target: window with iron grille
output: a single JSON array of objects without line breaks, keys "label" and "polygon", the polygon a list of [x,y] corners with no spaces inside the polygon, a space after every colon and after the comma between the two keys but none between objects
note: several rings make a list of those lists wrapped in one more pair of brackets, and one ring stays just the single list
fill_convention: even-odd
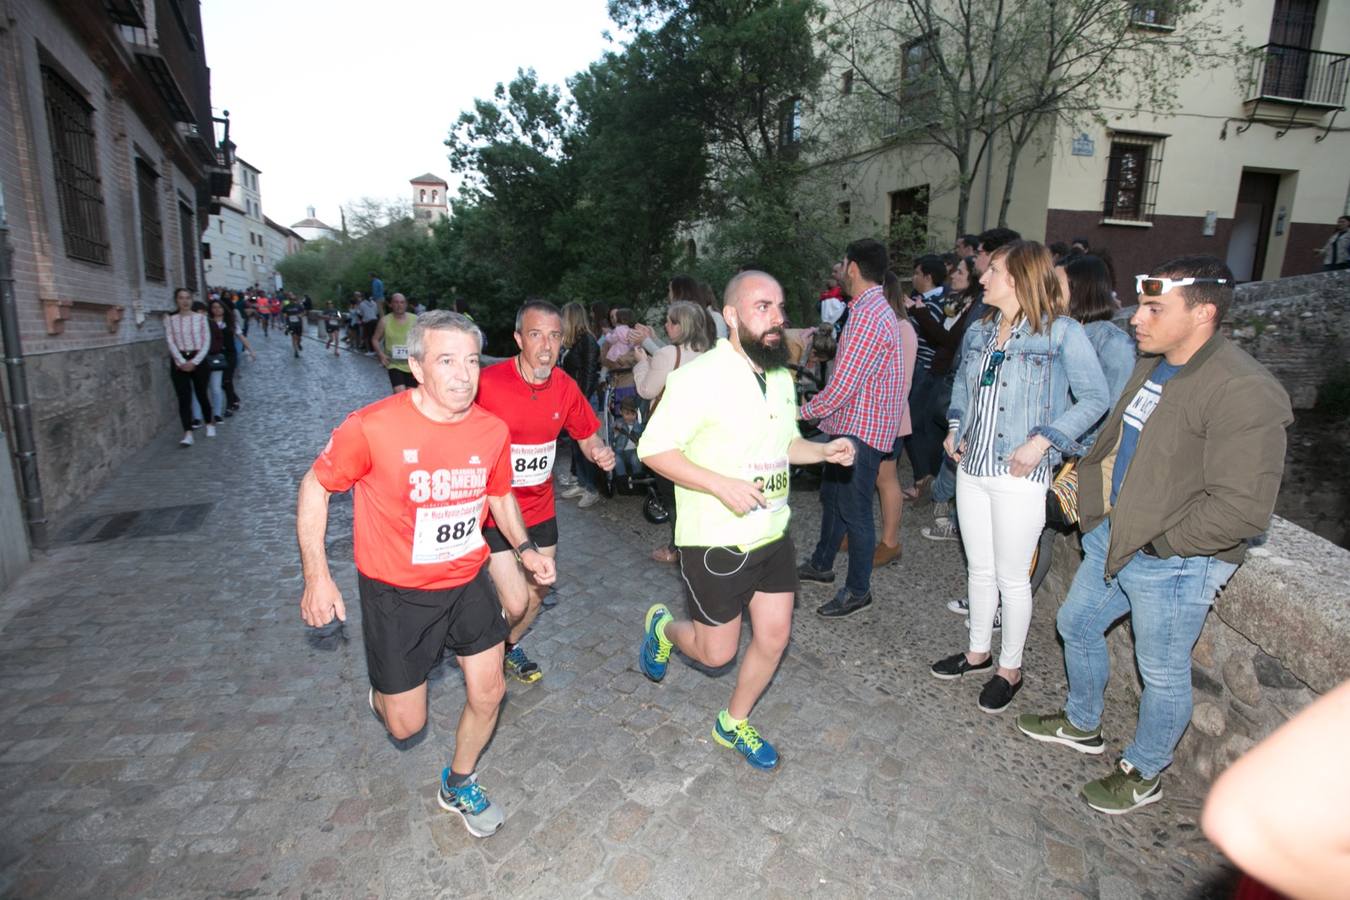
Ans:
[{"label": "window with iron grille", "polygon": [[140,209],[140,225],[145,275],[148,280],[163,282],[166,276],[163,243],[163,233],[158,190],[159,176],[149,164],[138,158],[135,163],[138,198]]},{"label": "window with iron grille", "polygon": [[53,69],[44,65],[41,69],[45,103],[50,134],[64,244],[67,255],[73,258],[106,265],[110,263],[110,249],[98,166],[96,136],[93,125],[93,108],[78,90]]},{"label": "window with iron grille", "polygon": [[1134,25],[1150,28],[1170,30],[1176,27],[1176,13],[1174,0],[1148,0],[1148,2],[1137,2],[1132,5],[1130,22]]},{"label": "window with iron grille", "polygon": [[1155,212],[1164,138],[1156,135],[1118,132],[1112,135],[1103,203],[1104,218],[1128,221],[1151,222]]},{"label": "window with iron grille", "polygon": [[184,268],[184,287],[195,293],[198,288],[196,247],[197,239],[192,208],[185,203],[179,202],[178,206],[180,229],[180,239],[182,251]]}]

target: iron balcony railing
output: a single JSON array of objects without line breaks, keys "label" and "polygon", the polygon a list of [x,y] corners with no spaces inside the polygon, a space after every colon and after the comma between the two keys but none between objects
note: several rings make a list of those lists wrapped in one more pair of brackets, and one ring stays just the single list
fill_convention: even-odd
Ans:
[{"label": "iron balcony railing", "polygon": [[1343,110],[1350,71],[1350,55],[1320,51],[1280,44],[1268,44],[1253,51],[1252,90],[1251,99],[1276,100]]}]

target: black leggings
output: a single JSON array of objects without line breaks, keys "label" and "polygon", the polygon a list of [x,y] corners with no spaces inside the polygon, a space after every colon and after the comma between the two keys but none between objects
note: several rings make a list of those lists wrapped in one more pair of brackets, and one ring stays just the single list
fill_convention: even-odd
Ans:
[{"label": "black leggings", "polygon": [[204,360],[192,372],[184,372],[171,362],[171,379],[176,393],[181,424],[185,432],[192,428],[192,395],[194,391],[201,408],[204,422],[211,423],[213,414],[208,389],[210,374]]},{"label": "black leggings", "polygon": [[[233,355],[227,355],[227,367],[223,372],[222,385],[228,409],[240,405],[240,400],[234,388],[233,379],[238,366],[238,354]],[[224,411],[218,410],[214,412],[218,415]]]}]

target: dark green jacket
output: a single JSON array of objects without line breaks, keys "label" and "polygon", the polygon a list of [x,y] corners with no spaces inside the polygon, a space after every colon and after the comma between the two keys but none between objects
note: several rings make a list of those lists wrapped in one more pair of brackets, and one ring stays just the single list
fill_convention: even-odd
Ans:
[{"label": "dark green jacket", "polygon": [[1085,534],[1110,516],[1111,532],[1105,573],[1112,577],[1146,544],[1159,556],[1213,556],[1236,564],[1242,561],[1248,540],[1268,529],[1283,473],[1286,442],[1285,429],[1293,420],[1287,392],[1262,365],[1217,332],[1164,387],[1160,401],[1145,425],[1113,510],[1110,505],[1111,478],[1122,429],[1124,411],[1161,359],[1153,355],[1140,360],[1092,449],[1078,466],[1081,528]]}]

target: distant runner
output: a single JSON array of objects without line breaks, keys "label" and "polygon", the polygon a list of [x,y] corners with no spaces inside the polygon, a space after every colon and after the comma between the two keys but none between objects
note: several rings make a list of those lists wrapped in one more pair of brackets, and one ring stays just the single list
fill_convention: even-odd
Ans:
[{"label": "distant runner", "polygon": [[389,300],[389,312],[378,321],[373,337],[373,345],[382,366],[386,368],[393,393],[398,393],[417,386],[417,382],[411,373],[408,354],[408,337],[410,330],[417,320],[417,316],[407,312],[407,301],[402,293],[394,293]]}]

